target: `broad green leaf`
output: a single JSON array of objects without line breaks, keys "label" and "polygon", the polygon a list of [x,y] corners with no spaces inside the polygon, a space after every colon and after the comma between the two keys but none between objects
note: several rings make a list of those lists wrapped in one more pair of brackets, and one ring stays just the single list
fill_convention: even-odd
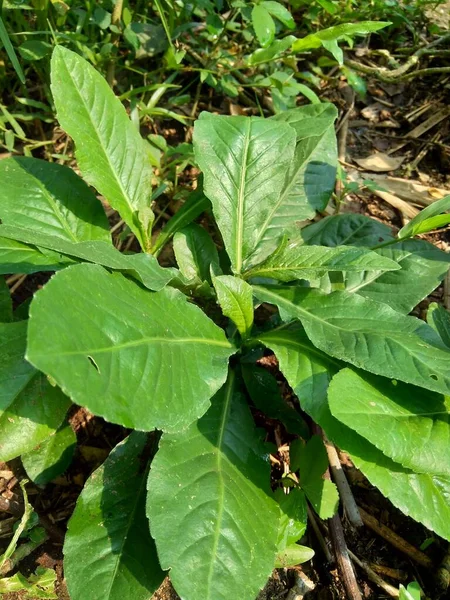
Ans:
[{"label": "broad green leaf", "polygon": [[71,260],[57,255],[44,253],[36,247],[24,244],[13,239],[9,239],[5,237],[0,237],[0,274],[9,274],[13,273],[30,274],[43,271],[54,271],[59,269],[72,262]]},{"label": "broad green leaf", "polygon": [[283,398],[277,382],[275,378],[270,372],[263,368],[253,364],[242,364],[241,369],[246,388],[251,399],[255,406],[270,418],[281,421],[289,433],[296,434],[306,439],[310,436],[308,427],[298,412],[293,408],[289,406]]},{"label": "broad green leaf", "polygon": [[198,224],[190,224],[174,234],[173,245],[174,253],[180,270],[183,276],[189,281],[195,280],[211,282],[211,269],[216,273],[219,267],[219,260],[216,247],[212,239],[206,230]]},{"label": "broad green leaf", "polygon": [[343,245],[373,247],[383,242],[393,238],[391,229],[387,226],[371,218],[358,214],[338,214],[340,215],[329,216],[313,224],[306,227],[301,230],[301,236],[305,243],[309,245],[316,245],[334,247]]},{"label": "broad green leaf", "polygon": [[263,48],[269,46],[274,40],[275,33],[276,29],[275,24],[268,10],[261,4],[254,6],[251,14],[253,27],[257,38],[260,44]]},{"label": "broad green leaf", "polygon": [[249,65],[255,65],[266,62],[270,61],[278,55],[292,47],[293,42],[297,39],[294,35],[289,35],[282,39],[278,40],[274,40],[272,44],[265,48],[259,48],[249,56],[247,61]]},{"label": "broad green leaf", "polygon": [[30,310],[27,357],[35,366],[52,377],[74,401],[108,420],[130,428],[149,431],[157,427],[171,432],[185,427],[207,411],[212,396],[226,380],[228,358],[235,351],[224,334],[199,308],[189,303],[179,291],[167,288],[159,292],[150,292],[118,273],[109,273],[99,265],[75,265],[59,272],[34,297]]},{"label": "broad green leaf", "polygon": [[333,378],[328,391],[329,408],[334,417],[358,433],[396,462],[419,473],[445,476],[450,478],[450,398],[400,383],[359,374],[350,369],[343,369]]},{"label": "broad green leaf", "polygon": [[[70,261],[75,258],[101,265],[105,267],[125,273],[136,279],[149,289],[156,291],[163,289],[169,282],[180,280],[181,274],[175,269],[161,267],[156,258],[146,253],[142,253],[125,255],[119,251],[109,242],[97,240],[74,243],[55,237],[43,234],[30,230],[24,230],[9,226],[0,226],[0,235],[29,244],[34,244],[39,246],[42,252],[46,248],[64,255],[59,257],[61,263],[58,268],[65,266],[64,261]],[[25,247],[31,250],[31,245]]]},{"label": "broad green leaf", "polygon": [[176,213],[161,230],[158,235],[152,248],[153,254],[157,255],[165,244],[170,240],[175,233],[192,222],[210,207],[210,202],[203,192],[203,190],[195,190]]},{"label": "broad green leaf", "polygon": [[275,491],[275,496],[281,511],[277,548],[280,551],[300,540],[306,531],[307,525],[307,507],[304,492],[297,488],[290,489],[288,494],[285,494],[281,488]]},{"label": "broad green leaf", "polygon": [[71,464],[76,444],[76,437],[71,427],[68,423],[63,423],[55,433],[46,439],[32,450],[21,457],[22,463],[29,478],[38,485],[43,485],[50,482],[56,477],[63,473]]},{"label": "broad green leaf", "polygon": [[259,5],[267,10],[271,16],[275,18],[285,25],[289,29],[295,29],[295,22],[289,10],[284,7],[281,3],[272,0],[268,0],[263,2]]},{"label": "broad green leaf", "polygon": [[0,461],[7,461],[31,450],[37,445],[54,433],[61,423],[70,405],[69,401],[64,395],[59,388],[52,386],[44,375],[35,370],[24,358],[26,343],[27,321],[0,324],[0,354],[2,358],[0,366]]},{"label": "broad green leaf", "polygon": [[450,351],[445,349],[437,335],[427,324],[413,317],[404,316],[386,305],[357,295],[339,291],[327,295],[318,290],[295,287],[282,288],[277,286],[269,288],[254,285],[254,293],[260,301],[278,305],[283,320],[299,319],[304,327],[308,336],[315,346],[333,357],[343,360],[373,373],[396,379],[445,394],[450,392],[450,372],[448,368],[450,357]]},{"label": "broad green leaf", "polygon": [[436,331],[445,345],[450,348],[450,312],[436,303],[431,303],[428,308],[427,319],[428,324]]},{"label": "broad green leaf", "polygon": [[317,210],[324,210],[334,189],[337,164],[337,150],[334,123],[337,117],[337,110],[333,105],[325,103],[318,105],[305,106],[283,112],[269,119],[280,124],[291,126],[295,131],[296,137],[294,157],[288,166],[288,174],[280,184],[281,194],[271,202],[265,219],[259,227],[254,243],[259,245],[264,258],[276,249],[283,236],[298,230],[298,224],[303,220],[313,218]]},{"label": "broad green leaf", "polygon": [[129,597],[138,600],[148,600],[156,590],[164,578],[164,574],[160,568],[155,546],[150,534],[145,512],[145,489],[148,470],[149,452],[149,440],[147,435],[139,432],[132,432],[129,437],[115,447],[103,465],[92,474],[85,485],[69,523],[64,545],[64,569],[71,600],[122,600]]},{"label": "broad green leaf", "polygon": [[312,344],[300,323],[294,322],[290,324],[285,324],[277,328],[259,335],[258,340],[274,352],[279,362],[280,369],[299,398],[301,406],[308,399],[312,402],[326,397],[328,387],[332,377],[343,365],[338,361],[332,358],[327,354],[319,350]]},{"label": "broad green leaf", "polygon": [[235,324],[241,336],[245,338],[250,334],[253,324],[254,313],[253,304],[253,292],[251,286],[241,279],[228,275],[213,277],[213,282],[217,295],[217,299],[223,313],[227,317]]},{"label": "broad green leaf", "polygon": [[[237,116],[229,117],[202,113],[194,128],[194,147],[196,159],[204,174],[204,192],[212,203],[214,215],[220,230],[235,273],[239,274],[246,269],[260,237],[260,232],[271,220],[270,213],[279,203],[280,193],[293,156],[295,141],[295,132],[289,125],[262,118]],[[275,241],[260,259],[263,259],[277,247]]]},{"label": "broad green leaf", "polygon": [[171,580],[178,594],[186,600],[228,600],[233,597],[242,600],[253,600],[270,575],[274,565],[279,519],[279,510],[270,490],[270,468],[266,457],[267,451],[258,434],[244,398],[236,388],[235,377],[232,371],[226,383],[213,399],[211,409],[197,422],[181,433],[163,436],[149,476],[147,511],[162,567],[170,570]]},{"label": "broad green leaf", "polygon": [[428,242],[420,240],[408,240],[376,251],[380,256],[397,262],[401,269],[396,271],[384,272],[344,273],[344,283],[346,291],[358,294],[370,299],[385,303],[399,312],[407,314],[422,300],[438,287],[450,267],[450,255],[440,250]]},{"label": "broad green leaf", "polygon": [[398,238],[403,239],[431,231],[435,229],[450,224],[450,214],[441,214],[450,209],[450,195],[449,195],[439,200],[434,202],[422,210],[406,225],[398,231]]},{"label": "broad green leaf", "polygon": [[311,548],[297,544],[288,545],[284,550],[278,552],[277,555],[275,565],[276,568],[289,568],[308,561],[312,559],[315,553]]},{"label": "broad green leaf", "polygon": [[363,21],[358,23],[345,23],[316,32],[308,35],[303,38],[299,39],[294,43],[292,48],[294,52],[303,52],[307,50],[323,47],[334,52],[332,53],[341,65],[343,61],[343,56],[342,52],[337,45],[337,41],[343,38],[357,36],[366,35],[370,33],[375,32],[391,24],[390,22],[376,21]]},{"label": "broad green leaf", "polygon": [[9,288],[6,282],[5,278],[0,276],[0,322],[11,322],[13,319],[13,311],[12,300]]},{"label": "broad green leaf", "polygon": [[19,52],[23,59],[30,61],[35,61],[40,60],[46,56],[50,53],[52,49],[52,45],[50,43],[38,40],[29,40],[22,43],[18,48]]},{"label": "broad green leaf", "polygon": [[315,435],[303,445],[297,442],[297,447],[298,453],[291,452],[291,470],[299,470],[299,480],[301,488],[309,501],[319,516],[323,519],[331,518],[336,512],[339,502],[339,495],[336,486],[330,481],[322,478],[328,466],[328,461],[327,454],[322,439]]},{"label": "broad green leaf", "polygon": [[149,233],[139,221],[139,212],[150,204],[152,172],[148,148],[135,126],[129,119],[124,107],[114,95],[104,78],[85,60],[75,53],[61,46],[57,46],[53,53],[51,62],[52,88],[58,119],[62,127],[75,141],[78,165],[86,181],[95,187],[119,213],[135,234],[144,250],[149,249]]},{"label": "broad green leaf", "polygon": [[0,217],[3,224],[32,230],[74,242],[89,240],[110,240],[108,221],[101,204],[87,185],[69,168],[58,164],[32,158],[20,157],[13,157],[0,161],[0,184],[3,194],[0,210]]},{"label": "broad green leaf", "polygon": [[246,278],[255,277],[269,278],[285,282],[301,279],[314,279],[332,271],[365,273],[374,271],[378,274],[385,271],[394,271],[401,268],[395,261],[364,248],[350,247],[344,247],[331,248],[323,246],[307,246],[297,241],[287,242],[287,239],[269,258],[246,273]]},{"label": "broad green leaf", "polygon": [[[378,487],[384,496],[388,497],[394,505],[407,515],[418,521],[441,536],[450,541],[450,478],[425,474],[419,474],[396,463],[358,434],[335,419],[331,414],[325,397],[316,396],[313,401],[310,397],[302,402],[302,407],[325,431],[328,437],[338,446],[349,453],[353,462],[363,473],[374,486]],[[294,381],[289,381],[288,375],[284,372],[290,384],[294,385]]]}]

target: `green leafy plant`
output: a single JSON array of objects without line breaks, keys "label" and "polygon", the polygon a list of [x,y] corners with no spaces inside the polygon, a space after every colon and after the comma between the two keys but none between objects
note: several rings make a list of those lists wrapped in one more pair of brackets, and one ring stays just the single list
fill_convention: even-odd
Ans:
[{"label": "green leafy plant", "polygon": [[[437,308],[430,315],[431,326],[407,313],[440,284],[449,267],[449,256],[427,242],[410,238],[428,222],[419,215],[396,239],[388,227],[363,215],[341,214],[301,227],[326,208],[333,191],[337,164],[334,124],[338,111],[330,104],[316,104],[287,111],[270,118],[226,117],[202,113],[194,128],[195,161],[203,174],[197,189],[162,230],[154,232],[150,158],[122,105],[92,66],[73,52],[57,46],[52,57],[52,89],[60,121],[74,139],[81,175],[115,208],[134,233],[143,252],[122,254],[112,244],[105,213],[92,190],[69,168],[29,158],[11,158],[1,161],[0,262],[3,273],[57,272],[34,296],[27,315],[21,307],[13,313],[7,287],[0,288],[2,349],[0,461],[21,455],[30,477],[44,482],[67,466],[73,439],[63,423],[71,401],[112,422],[134,430],[89,478],[70,521],[64,549],[66,577],[72,599],[149,598],[168,570],[177,593],[189,600],[213,598],[253,600],[276,565],[290,566],[311,558],[312,551],[297,544],[305,532],[307,501],[324,519],[333,515],[339,502],[335,486],[321,477],[328,465],[320,436],[313,436],[302,414],[312,418],[370,480],[401,510],[449,540],[450,462],[446,449],[449,433],[448,314]],[[291,446],[290,471],[270,478],[270,447],[253,421],[252,407],[282,422],[295,439]],[[280,370],[297,397],[301,411],[285,404],[274,378],[257,362],[267,348],[276,355]],[[156,257],[172,239],[177,266],[161,266]],[[206,212],[210,227],[205,228],[193,221]],[[432,227],[448,222],[431,214]]]}]

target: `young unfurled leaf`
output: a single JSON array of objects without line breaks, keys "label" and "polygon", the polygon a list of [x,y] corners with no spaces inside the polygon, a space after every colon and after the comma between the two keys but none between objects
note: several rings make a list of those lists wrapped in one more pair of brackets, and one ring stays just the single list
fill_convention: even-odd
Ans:
[{"label": "young unfurled leaf", "polygon": [[76,443],[76,436],[69,424],[65,421],[53,435],[42,441],[40,445],[36,447],[31,451],[21,456],[22,463],[29,478],[38,485],[43,485],[51,481],[65,471],[72,461]]},{"label": "young unfurled leaf", "polygon": [[330,410],[334,417],[358,433],[396,462],[419,473],[450,477],[450,455],[448,451],[450,436],[450,399],[432,392],[427,392],[409,385],[380,378],[376,378],[348,369],[344,369],[332,379],[328,394]]},{"label": "young unfurled leaf", "polygon": [[37,445],[54,433],[61,423],[71,403],[60,389],[51,385],[45,376],[34,369],[24,358],[26,343],[27,321],[0,323],[0,339],[2,360],[0,364],[0,379],[2,386],[0,397],[0,461],[7,461],[31,450]]},{"label": "young unfurled leaf", "polygon": [[264,585],[274,566],[279,516],[279,510],[270,491],[270,470],[268,462],[264,457],[266,451],[256,430],[245,400],[236,387],[235,375],[231,372],[226,383],[213,399],[211,408],[200,420],[181,433],[163,436],[149,476],[147,511],[162,567],[170,570],[171,581],[179,595],[187,600],[207,599],[228,600],[233,597],[243,600],[254,600],[260,588]]},{"label": "young unfurled leaf", "polygon": [[[30,310],[27,357],[32,364],[54,378],[75,402],[112,422],[141,430],[151,430],[156,427],[169,431],[182,429],[202,415],[209,406],[211,397],[220,387],[226,378],[228,358],[235,351],[224,334],[198,307],[188,303],[186,298],[177,290],[166,288],[158,292],[150,292],[118,273],[109,273],[100,266],[84,264],[70,267],[56,274],[46,286],[35,295]],[[42,336],[44,326],[46,335]]]},{"label": "young unfurled leaf", "polygon": [[428,324],[436,331],[445,345],[450,348],[450,312],[436,303],[431,303],[428,308],[427,319]]},{"label": "young unfurled leaf", "polygon": [[422,596],[422,592],[419,584],[416,581],[409,583],[406,589],[401,583],[399,589],[399,600],[421,600]]},{"label": "young unfurled leaf", "polygon": [[0,161],[0,184],[3,195],[0,207],[0,217],[3,225],[9,225],[57,237],[70,242],[77,242],[89,240],[101,240],[110,242],[111,238],[108,228],[108,222],[102,206],[86,183],[69,168],[58,164],[32,158],[20,157],[13,157]]},{"label": "young unfurled leaf", "polygon": [[211,282],[211,269],[215,272],[218,270],[219,264],[217,249],[212,239],[205,229],[196,224],[190,224],[174,234],[173,246],[176,259],[180,270],[182,274],[188,281]]},{"label": "young unfurled leaf", "polygon": [[129,119],[124,107],[114,95],[104,78],[86,61],[75,53],[61,46],[56,46],[51,60],[52,90],[60,125],[75,141],[77,158],[80,169],[87,182],[95,187],[120,214],[136,236],[144,250],[149,250],[148,230],[139,220],[139,211],[150,205],[152,172],[147,146],[134,125]]},{"label": "young unfurled leaf", "polygon": [[281,391],[275,378],[270,372],[263,368],[253,364],[243,364],[241,367],[243,377],[247,390],[254,405],[266,415],[270,418],[276,419],[282,422],[288,432],[299,435],[305,439],[309,439],[309,430],[307,425],[300,415],[295,409],[288,405],[281,395]]},{"label": "young unfurled leaf", "polygon": [[450,351],[444,349],[439,339],[433,330],[419,319],[402,315],[386,305],[346,292],[334,292],[330,294],[324,294],[318,290],[296,287],[271,287],[253,286],[255,295],[261,301],[278,305],[283,320],[299,319],[304,327],[308,336],[317,348],[336,358],[349,362],[372,373],[396,379],[445,394],[450,393],[450,376],[448,366],[450,358]]},{"label": "young unfurled leaf", "polygon": [[[220,230],[235,273],[239,274],[246,269],[256,248],[261,231],[264,231],[270,221],[269,214],[273,207],[278,204],[282,187],[293,156],[295,144],[295,132],[289,125],[266,119],[254,117],[233,117],[219,116],[202,113],[194,128],[194,147],[196,159],[204,174],[204,192],[212,203],[214,215]],[[274,250],[277,244],[275,240],[260,259],[260,261]]]},{"label": "young unfurled leaf", "polygon": [[311,548],[296,544],[288,545],[282,550],[277,553],[275,564],[275,568],[289,568],[308,561],[312,559],[315,553]]},{"label": "young unfurled leaf", "polygon": [[133,432],[129,437],[115,447],[103,465],[90,476],[79,498],[74,512],[70,520],[64,546],[64,569],[71,600],[120,600],[131,597],[137,600],[148,600],[159,586],[164,577],[158,558],[145,513],[145,490],[151,441],[145,433]]},{"label": "young unfurled leaf", "polygon": [[332,53],[336,60],[341,64],[343,63],[343,54],[337,43],[339,40],[354,36],[365,35],[369,33],[375,32],[391,24],[390,22],[363,21],[358,23],[345,23],[316,32],[308,35],[303,38],[297,40],[293,45],[293,52],[301,52],[323,46]]},{"label": "young unfurled leaf", "polygon": [[243,338],[248,337],[252,328],[254,315],[253,304],[253,292],[251,286],[243,280],[232,276],[224,275],[213,278],[213,282],[217,295],[217,299],[224,315],[232,320]]},{"label": "young unfurled leaf", "polygon": [[252,24],[259,42],[263,48],[268,46],[273,42],[276,29],[273,19],[269,11],[261,4],[256,4],[252,10]]},{"label": "young unfurled leaf", "polygon": [[364,248],[345,246],[334,248],[322,246],[306,246],[300,241],[287,242],[287,240],[269,258],[246,273],[246,278],[257,277],[264,277],[286,282],[301,279],[315,279],[330,271],[351,272],[370,272],[374,271],[378,273],[400,269],[399,265],[392,260]]},{"label": "young unfurled leaf", "polygon": [[398,239],[404,239],[428,232],[443,226],[450,224],[450,214],[445,214],[445,211],[450,210],[450,195],[434,202],[422,210],[406,225],[398,232]]}]

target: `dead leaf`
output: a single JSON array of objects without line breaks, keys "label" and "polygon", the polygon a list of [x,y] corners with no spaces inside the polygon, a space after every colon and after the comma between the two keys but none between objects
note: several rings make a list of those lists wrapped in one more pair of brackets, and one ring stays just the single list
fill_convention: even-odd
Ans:
[{"label": "dead leaf", "polygon": [[379,152],[365,158],[355,159],[354,160],[359,166],[365,169],[376,172],[382,172],[393,171],[399,168],[403,162],[405,158],[404,156],[397,157],[393,157],[388,155],[384,153]]}]

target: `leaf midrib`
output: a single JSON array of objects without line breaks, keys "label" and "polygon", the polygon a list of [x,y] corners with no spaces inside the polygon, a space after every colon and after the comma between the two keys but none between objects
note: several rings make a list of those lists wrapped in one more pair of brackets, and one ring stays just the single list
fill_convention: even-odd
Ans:
[{"label": "leaf midrib", "polygon": [[245,198],[245,194],[247,169],[248,155],[250,142],[251,124],[251,119],[247,119],[247,124],[244,141],[244,146],[243,155],[244,157],[241,169],[239,186],[238,191],[237,216],[236,249],[236,272],[241,274],[243,259],[243,238],[244,220]]},{"label": "leaf midrib", "polygon": [[225,397],[222,416],[219,429],[216,448],[216,466],[218,477],[219,486],[218,509],[215,526],[209,570],[207,580],[207,600],[211,600],[211,593],[213,589],[211,585],[213,581],[214,569],[218,549],[224,509],[225,485],[222,472],[222,449],[227,421],[230,412],[231,402],[233,393],[235,373],[230,370]]}]

